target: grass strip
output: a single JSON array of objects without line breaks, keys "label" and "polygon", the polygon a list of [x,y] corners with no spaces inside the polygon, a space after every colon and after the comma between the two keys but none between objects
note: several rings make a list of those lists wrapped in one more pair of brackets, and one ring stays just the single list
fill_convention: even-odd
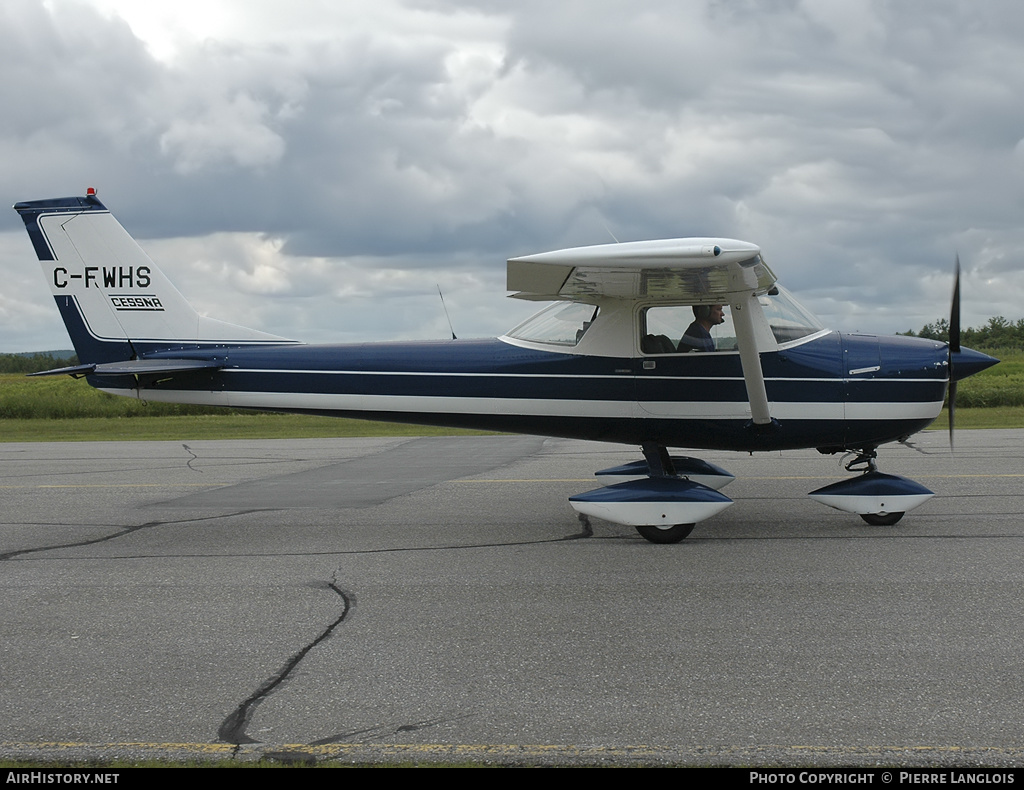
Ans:
[{"label": "grass strip", "polygon": [[113,441],[175,441],[227,439],[378,437],[481,435],[485,432],[350,419],[284,414],[226,414],[135,418],[19,419],[0,420],[0,442]]},{"label": "grass strip", "polygon": [[[329,438],[482,435],[486,432],[437,427],[337,418],[282,414],[232,414],[218,415],[172,416],[139,418],[15,419],[0,420],[0,442],[113,441],[183,441],[207,439]],[[957,409],[956,429],[1024,428],[1024,407],[999,407],[993,408]],[[932,430],[948,430],[947,413],[944,409],[939,418],[930,426]]]}]

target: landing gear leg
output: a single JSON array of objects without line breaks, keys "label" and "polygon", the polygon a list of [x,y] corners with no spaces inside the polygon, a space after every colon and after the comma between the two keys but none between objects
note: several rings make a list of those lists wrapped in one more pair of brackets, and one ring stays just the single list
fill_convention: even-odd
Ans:
[{"label": "landing gear leg", "polygon": [[642,451],[648,464],[650,477],[671,477],[677,475],[666,446],[660,444],[649,442],[641,444]]},{"label": "landing gear leg", "polygon": [[878,450],[874,447],[869,447],[858,451],[855,458],[844,466],[849,471],[858,471],[866,473],[877,472],[877,466],[876,459]]}]

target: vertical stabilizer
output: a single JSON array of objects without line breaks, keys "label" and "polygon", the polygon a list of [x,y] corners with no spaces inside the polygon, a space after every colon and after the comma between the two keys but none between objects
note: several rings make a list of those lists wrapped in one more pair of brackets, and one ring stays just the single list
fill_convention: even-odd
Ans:
[{"label": "vertical stabilizer", "polygon": [[23,220],[81,362],[109,362],[167,348],[292,342],[269,334],[201,317],[91,191],[87,196],[22,202],[14,206]]}]

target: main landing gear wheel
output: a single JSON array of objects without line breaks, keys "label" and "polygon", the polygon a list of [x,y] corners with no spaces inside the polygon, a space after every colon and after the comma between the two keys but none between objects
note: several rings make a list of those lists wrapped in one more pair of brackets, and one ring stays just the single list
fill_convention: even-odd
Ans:
[{"label": "main landing gear wheel", "polygon": [[679,542],[688,536],[694,528],[695,524],[678,524],[670,526],[637,526],[636,528],[640,535],[650,542],[661,544],[670,544]]},{"label": "main landing gear wheel", "polygon": [[862,519],[868,524],[872,526],[890,526],[894,525],[901,520],[905,513],[903,512],[895,512],[886,514],[860,514]]}]

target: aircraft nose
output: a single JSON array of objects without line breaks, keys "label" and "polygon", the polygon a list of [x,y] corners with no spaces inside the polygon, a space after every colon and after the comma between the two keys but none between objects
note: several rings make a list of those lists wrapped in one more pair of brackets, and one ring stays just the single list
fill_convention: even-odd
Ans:
[{"label": "aircraft nose", "polygon": [[980,352],[967,348],[961,348],[961,350],[950,355],[952,364],[952,380],[957,381],[975,374],[998,363],[1000,360]]}]

